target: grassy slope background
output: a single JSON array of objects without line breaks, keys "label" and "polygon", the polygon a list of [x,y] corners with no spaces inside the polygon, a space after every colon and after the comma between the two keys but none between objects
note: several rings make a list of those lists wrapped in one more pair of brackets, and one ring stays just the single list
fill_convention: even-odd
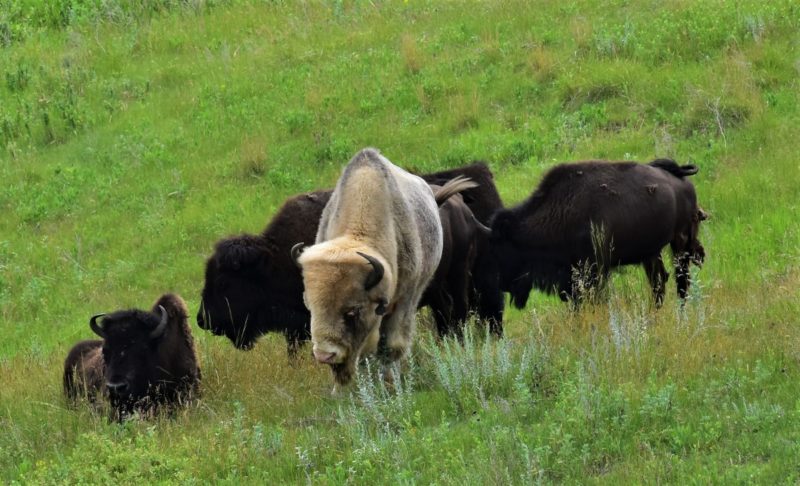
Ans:
[{"label": "grassy slope background", "polygon": [[[667,481],[795,483],[800,475],[800,332],[797,324],[800,271],[800,167],[796,158],[800,109],[800,8],[793,2],[487,2],[119,2],[11,0],[0,5],[0,209],[0,478],[4,482],[207,482],[411,482]],[[334,184],[342,166],[356,150],[375,145],[397,164],[422,171],[453,167],[477,158],[489,161],[507,205],[525,198],[545,170],[557,162],[593,158],[646,160],[665,155],[701,166],[695,181],[701,203],[712,215],[700,234],[709,256],[685,309],[678,306],[672,279],[667,304],[652,312],[642,270],[634,267],[614,277],[607,302],[572,314],[556,299],[536,294],[525,310],[508,312],[507,339],[495,343],[477,332],[463,348],[431,338],[424,316],[407,387],[391,395],[367,378],[349,396],[331,399],[329,372],[306,358],[289,367],[282,338],[267,336],[248,354],[194,327],[204,373],[204,399],[175,418],[115,425],[86,410],[69,410],[61,395],[61,362],[73,342],[92,336],[85,321],[93,313],[128,307],[149,307],[162,291],[178,291],[196,311],[205,261],[217,239],[234,233],[260,231],[287,195]]]}]

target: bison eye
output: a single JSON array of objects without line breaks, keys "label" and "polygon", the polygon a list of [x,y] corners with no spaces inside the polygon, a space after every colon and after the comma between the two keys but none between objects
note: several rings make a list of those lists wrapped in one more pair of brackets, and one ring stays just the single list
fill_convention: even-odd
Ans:
[{"label": "bison eye", "polygon": [[350,309],[345,312],[343,316],[345,322],[349,325],[354,325],[358,319],[360,312],[360,308],[356,307]]}]

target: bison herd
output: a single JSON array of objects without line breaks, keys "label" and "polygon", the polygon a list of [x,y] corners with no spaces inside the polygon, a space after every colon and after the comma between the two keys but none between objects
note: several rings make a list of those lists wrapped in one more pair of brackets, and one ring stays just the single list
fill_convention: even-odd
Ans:
[{"label": "bison herd", "polygon": [[[382,364],[387,381],[391,381],[390,365],[406,357],[414,337],[417,308],[429,306],[439,335],[458,335],[472,313],[498,337],[503,335],[504,291],[517,308],[524,307],[532,288],[557,295],[564,301],[579,303],[588,291],[602,286],[610,271],[622,265],[643,264],[657,307],[663,302],[668,274],[660,253],[667,244],[671,247],[678,296],[685,300],[690,283],[690,262],[700,267],[706,254],[698,238],[699,225],[706,217],[687,178],[699,169],[662,158],[649,163],[592,161],[558,165],[548,171],[530,197],[515,207],[504,208],[488,167],[481,161],[461,168],[417,176],[397,167],[374,149],[363,149],[347,164],[335,188],[295,196],[286,201],[261,234],[235,236],[219,241],[207,262],[197,321],[198,327],[228,338],[236,348],[248,350],[268,331],[285,334],[289,355],[294,357],[303,343],[311,339],[313,357],[331,367],[336,387],[350,383],[362,356],[375,355]],[[200,374],[184,301],[175,294],[164,294],[149,311],[124,310],[92,316],[89,328],[102,339],[78,342],[69,352],[64,368],[64,392],[69,399],[108,403],[112,418],[121,419],[135,412],[145,415],[189,401],[198,393]]]}]

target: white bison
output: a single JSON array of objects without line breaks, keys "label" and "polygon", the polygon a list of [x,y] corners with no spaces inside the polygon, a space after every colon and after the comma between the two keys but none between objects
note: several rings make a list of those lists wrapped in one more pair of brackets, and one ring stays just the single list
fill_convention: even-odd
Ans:
[{"label": "white bison", "polygon": [[409,350],[415,329],[415,315],[420,298],[436,270],[442,253],[442,229],[437,206],[454,194],[477,184],[461,177],[450,181],[434,193],[424,180],[397,167],[374,149],[367,148],[355,155],[345,168],[321,217],[315,244],[302,251],[302,244],[295,245],[291,252],[302,269],[305,292],[304,301],[311,314],[311,334],[315,359],[331,366],[336,384],[343,385],[351,382],[360,356],[374,352],[385,366],[404,357]]}]

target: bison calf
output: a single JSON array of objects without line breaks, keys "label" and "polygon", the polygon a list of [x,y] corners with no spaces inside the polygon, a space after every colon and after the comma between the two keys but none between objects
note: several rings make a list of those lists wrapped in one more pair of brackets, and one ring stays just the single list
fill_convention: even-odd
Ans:
[{"label": "bison calf", "polygon": [[135,411],[145,413],[153,411],[160,406],[180,404],[197,393],[200,379],[200,371],[187,318],[188,312],[185,302],[178,295],[166,294],[159,298],[150,312],[134,309],[96,315],[90,319],[90,328],[103,340],[89,340],[80,342],[71,349],[65,362],[63,383],[65,395],[73,401],[84,396],[94,404],[99,396],[107,398],[111,406],[111,417],[121,419]]}]

